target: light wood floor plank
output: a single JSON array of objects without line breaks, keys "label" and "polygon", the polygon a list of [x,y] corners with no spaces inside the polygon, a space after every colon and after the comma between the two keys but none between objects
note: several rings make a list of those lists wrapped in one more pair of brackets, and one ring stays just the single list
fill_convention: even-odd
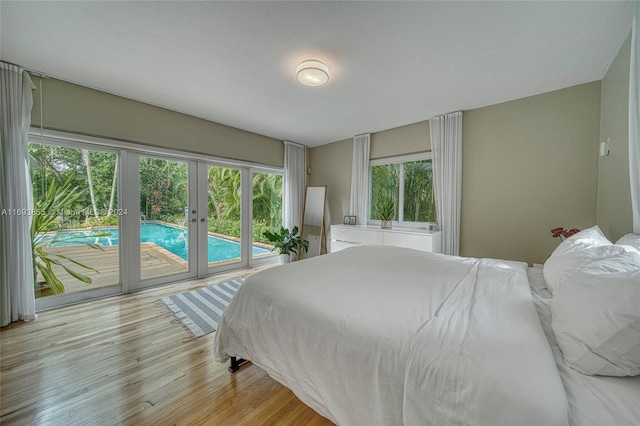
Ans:
[{"label": "light wood floor plank", "polygon": [[263,425],[328,425],[332,424],[305,405],[289,390],[273,380],[261,368],[248,364],[235,374],[228,373],[226,366],[213,361],[214,334],[210,334],[195,340],[155,303],[162,297],[245,276],[253,272],[244,270],[166,286],[43,312],[36,321],[14,323],[0,330],[0,424],[5,425],[231,425],[240,424]]}]

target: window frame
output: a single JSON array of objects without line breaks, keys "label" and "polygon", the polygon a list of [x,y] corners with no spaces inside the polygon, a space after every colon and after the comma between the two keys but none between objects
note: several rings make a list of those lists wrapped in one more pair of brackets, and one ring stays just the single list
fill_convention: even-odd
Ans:
[{"label": "window frame", "polygon": [[[392,221],[393,226],[401,228],[409,228],[428,229],[429,222],[404,221],[404,164],[409,162],[422,161],[428,160],[433,161],[431,150],[417,153],[374,159],[369,160],[369,214],[372,210],[372,195],[373,191],[372,184],[372,167],[377,166],[395,164],[399,164],[399,179],[398,198],[399,202],[398,209],[398,220]],[[379,219],[368,218],[368,224],[380,226],[381,222]]]}]

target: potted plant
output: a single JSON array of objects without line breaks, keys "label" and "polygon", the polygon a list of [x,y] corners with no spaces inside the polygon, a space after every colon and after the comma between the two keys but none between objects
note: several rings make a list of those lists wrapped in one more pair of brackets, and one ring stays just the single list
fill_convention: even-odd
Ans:
[{"label": "potted plant", "polygon": [[[59,260],[64,259],[84,269],[96,271],[93,267],[81,263],[61,254],[47,252],[45,242],[45,233],[55,227],[55,222],[60,212],[71,208],[73,203],[84,193],[71,186],[75,175],[71,175],[61,186],[53,179],[43,200],[38,200],[34,196],[34,209],[36,213],[33,217],[30,229],[35,287],[37,296],[45,296],[49,294],[60,294],[65,292],[65,287],[53,269],[53,264],[61,267],[74,278],[87,283],[92,283],[91,278],[72,269]],[[57,236],[46,242],[50,245],[66,240]],[[104,250],[99,244],[83,243],[89,247],[95,249]],[[92,234],[91,237],[100,237],[108,234]],[[38,282],[38,271],[44,281]]]},{"label": "potted plant", "polygon": [[382,200],[377,207],[377,211],[378,217],[381,222],[381,228],[385,228],[389,229],[392,228],[392,221],[395,216],[395,205],[392,198],[389,197]]},{"label": "potted plant", "polygon": [[267,240],[273,244],[273,248],[272,251],[279,250],[280,258],[280,264],[282,264],[290,262],[291,254],[298,254],[299,250],[303,249],[305,253],[308,251],[309,241],[304,239],[297,235],[298,233],[298,228],[296,225],[290,232],[289,229],[282,227],[279,232],[273,232],[268,230],[263,233]]}]

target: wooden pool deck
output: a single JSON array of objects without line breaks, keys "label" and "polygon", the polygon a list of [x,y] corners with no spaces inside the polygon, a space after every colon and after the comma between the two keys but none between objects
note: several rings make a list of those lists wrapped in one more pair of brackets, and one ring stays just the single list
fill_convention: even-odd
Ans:
[{"label": "wooden pool deck", "polygon": [[[57,259],[74,271],[92,278],[92,283],[85,283],[74,278],[60,266],[53,265],[53,270],[65,286],[65,293],[86,291],[120,284],[119,246],[104,246],[102,250],[94,249],[83,244],[53,247],[47,247],[46,251],[50,254],[59,254],[96,269],[96,271],[85,269],[65,259]],[[180,273],[189,270],[187,261],[165,249],[151,242],[143,242],[141,246],[141,276],[143,280]],[[239,261],[237,258],[212,262],[208,266],[218,266]],[[231,240],[240,241],[236,238],[210,232],[209,235]],[[254,245],[271,250],[271,245],[254,242]],[[255,258],[271,256],[272,253],[258,254]],[[38,273],[38,279],[42,282],[42,277]],[[167,224],[167,226],[175,227],[175,225]]]},{"label": "wooden pool deck", "polygon": [[[85,245],[74,245],[70,246],[49,247],[45,250],[50,254],[59,254],[92,267],[98,271],[85,269],[65,259],[59,259],[62,263],[74,271],[84,274],[92,279],[92,283],[85,283],[74,278],[61,267],[54,264],[53,270],[63,283],[66,289],[65,293],[84,291],[119,284],[120,280],[119,259],[119,246],[107,246],[100,250],[91,248]],[[178,273],[186,271],[188,266],[186,261],[154,243],[147,242],[141,244],[141,256],[142,278],[144,279]]]}]

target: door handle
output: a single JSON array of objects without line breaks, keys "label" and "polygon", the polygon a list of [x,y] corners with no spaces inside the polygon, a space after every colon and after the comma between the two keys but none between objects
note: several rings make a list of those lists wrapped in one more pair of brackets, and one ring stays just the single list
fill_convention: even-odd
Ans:
[{"label": "door handle", "polygon": [[192,223],[196,223],[198,221],[195,219],[196,218],[192,219],[191,220]]},{"label": "door handle", "polygon": [[203,223],[206,222],[206,218],[202,217],[204,218],[202,218],[199,220]]}]

